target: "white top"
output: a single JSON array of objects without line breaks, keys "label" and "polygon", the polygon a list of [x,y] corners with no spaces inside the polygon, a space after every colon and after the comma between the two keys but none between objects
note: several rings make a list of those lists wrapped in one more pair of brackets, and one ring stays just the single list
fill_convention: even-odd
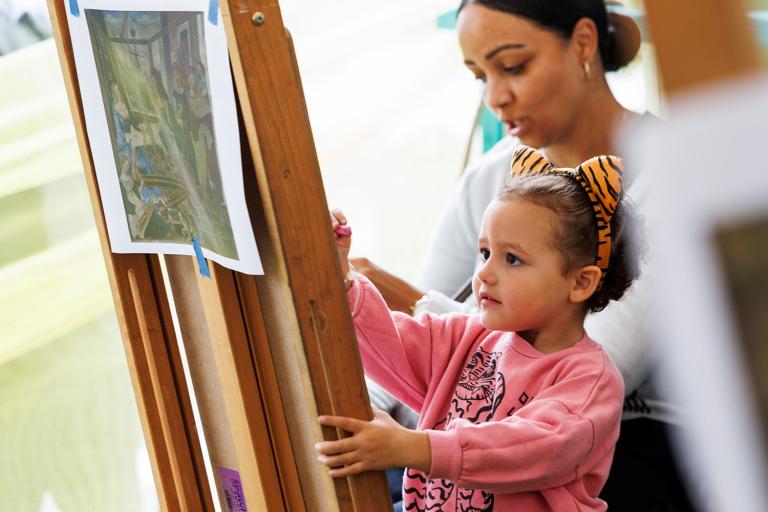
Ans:
[{"label": "white top", "polygon": [[[467,169],[462,177],[435,233],[431,245],[416,281],[416,286],[427,291],[426,298],[415,307],[414,315],[425,311],[440,314],[456,311],[468,313],[474,309],[474,298],[462,304],[449,298],[464,286],[473,273],[478,261],[477,241],[483,213],[486,207],[500,192],[509,170],[514,151],[519,144],[516,138],[505,137]],[[676,415],[670,404],[661,400],[650,384],[652,342],[646,331],[649,298],[650,278],[644,272],[621,301],[611,303],[604,311],[587,316],[585,328],[590,337],[603,346],[623,376],[628,397],[625,402],[623,420],[642,416],[671,422]],[[639,173],[635,176],[625,175],[630,183],[627,193],[641,213],[646,200],[647,183],[641,177],[645,173]]]}]

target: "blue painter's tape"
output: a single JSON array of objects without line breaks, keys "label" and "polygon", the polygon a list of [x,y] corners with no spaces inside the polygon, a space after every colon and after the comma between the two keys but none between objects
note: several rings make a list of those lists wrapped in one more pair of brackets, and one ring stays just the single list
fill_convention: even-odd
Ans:
[{"label": "blue painter's tape", "polygon": [[208,19],[212,25],[217,25],[218,13],[219,4],[218,0],[209,0],[209,10]]},{"label": "blue painter's tape", "polygon": [[79,17],[80,13],[78,4],[78,0],[69,0],[70,12],[72,16]]},{"label": "blue painter's tape", "polygon": [[196,256],[199,268],[200,274],[204,276],[209,278],[211,277],[210,272],[207,261],[203,253],[199,238],[196,237],[192,238],[192,243]]}]

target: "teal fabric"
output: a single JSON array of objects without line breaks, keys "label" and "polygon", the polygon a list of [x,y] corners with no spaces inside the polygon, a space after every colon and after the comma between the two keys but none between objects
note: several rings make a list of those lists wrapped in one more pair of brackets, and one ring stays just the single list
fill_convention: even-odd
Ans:
[{"label": "teal fabric", "polygon": [[768,48],[768,10],[757,10],[750,12],[750,18],[754,25],[759,45],[764,48]]}]

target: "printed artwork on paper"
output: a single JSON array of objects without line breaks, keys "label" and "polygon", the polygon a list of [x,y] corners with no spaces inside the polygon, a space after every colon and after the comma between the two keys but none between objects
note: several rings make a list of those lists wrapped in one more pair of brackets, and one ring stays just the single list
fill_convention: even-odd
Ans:
[{"label": "printed artwork on paper", "polygon": [[237,117],[223,29],[206,2],[134,2],[122,1],[80,2],[78,15],[69,17],[88,132],[113,252],[153,252],[193,254],[192,239],[199,240],[206,256],[233,269],[251,273],[262,273],[244,197]]}]

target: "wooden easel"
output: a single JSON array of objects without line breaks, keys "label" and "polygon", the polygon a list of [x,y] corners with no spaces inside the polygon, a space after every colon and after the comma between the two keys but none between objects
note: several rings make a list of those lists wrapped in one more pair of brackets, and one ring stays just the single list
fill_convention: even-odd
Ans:
[{"label": "wooden easel", "polygon": [[[140,415],[162,510],[212,511],[216,499],[228,510],[221,496],[212,496],[182,363],[162,267],[165,263],[212,465],[238,470],[248,511],[382,511],[392,509],[383,472],[372,472],[345,479],[331,479],[317,461],[313,446],[321,437],[317,414],[333,414],[369,419],[372,415],[328,217],[326,200],[290,36],[283,25],[278,2],[259,0],[222,0],[220,8],[227,37],[241,121],[242,154],[246,197],[266,275],[244,275],[211,263],[211,278],[201,277],[191,257],[111,253],[80,96],[64,0],[47,0],[88,185]],[[324,427],[322,437],[336,440],[341,433]]]},{"label": "wooden easel", "polygon": [[655,46],[659,71],[664,91],[670,96],[722,80],[728,79],[755,72],[760,68],[759,53],[753,29],[746,14],[746,7],[743,0],[644,0],[651,35]]}]

